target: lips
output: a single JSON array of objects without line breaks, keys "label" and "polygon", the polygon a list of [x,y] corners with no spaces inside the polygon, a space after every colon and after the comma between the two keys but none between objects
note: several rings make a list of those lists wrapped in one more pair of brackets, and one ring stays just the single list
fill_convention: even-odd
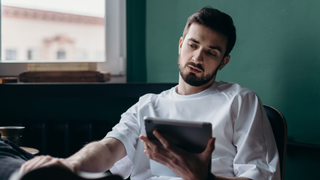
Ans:
[{"label": "lips", "polygon": [[187,67],[190,72],[196,73],[200,73],[203,71],[193,66],[189,65]]}]

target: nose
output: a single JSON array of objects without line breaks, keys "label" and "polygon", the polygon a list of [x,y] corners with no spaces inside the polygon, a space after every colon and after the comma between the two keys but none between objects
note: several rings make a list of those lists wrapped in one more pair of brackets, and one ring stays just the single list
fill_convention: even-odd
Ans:
[{"label": "nose", "polygon": [[198,64],[196,63],[201,64],[203,63],[203,50],[200,48],[195,51],[194,52],[192,59],[194,62],[194,63]]}]

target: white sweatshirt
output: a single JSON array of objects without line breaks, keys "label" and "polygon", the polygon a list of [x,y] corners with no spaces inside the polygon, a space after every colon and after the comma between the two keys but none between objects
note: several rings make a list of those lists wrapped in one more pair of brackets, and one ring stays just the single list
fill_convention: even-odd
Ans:
[{"label": "white sweatshirt", "polygon": [[207,89],[199,93],[191,95],[180,95],[176,93],[176,86],[159,94],[147,94],[141,97],[138,102],[123,114],[120,121],[106,137],[113,137],[118,139],[124,144],[127,154],[127,156],[115,163],[114,167],[110,169],[112,173],[119,174],[126,178],[131,174],[131,180],[158,179],[165,180],[182,179],[175,177],[158,177],[151,174],[149,160],[143,152],[144,148],[139,136],[141,134],[145,134],[145,130],[143,118],[145,116],[196,121],[208,122],[212,123],[212,137],[216,137],[215,145],[215,149],[212,155],[211,171],[213,174],[234,177],[246,177],[251,179],[268,180],[280,180],[280,174],[278,153],[270,124],[264,111],[263,105],[258,97],[254,92],[235,83],[220,82],[216,82]]}]

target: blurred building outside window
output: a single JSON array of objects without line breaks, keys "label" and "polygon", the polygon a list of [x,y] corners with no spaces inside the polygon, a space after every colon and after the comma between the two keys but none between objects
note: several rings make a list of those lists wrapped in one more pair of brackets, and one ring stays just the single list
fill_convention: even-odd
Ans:
[{"label": "blurred building outside window", "polygon": [[[126,0],[0,0],[1,4],[1,40],[0,77],[17,76],[22,72],[26,71],[30,63],[44,64],[52,64],[52,62],[66,63],[73,62],[96,62],[98,71],[107,71],[114,75],[125,76],[126,68]],[[58,50],[65,50],[64,59],[61,54],[58,61]]]},{"label": "blurred building outside window", "polygon": [[[2,0],[1,35],[1,47],[3,56],[1,60],[35,60],[37,59],[26,55],[32,47],[38,47],[39,51],[37,60],[54,60],[58,59],[71,60],[78,60],[76,54],[76,49],[82,49],[90,53],[82,60],[91,61],[96,61],[96,51],[102,52],[104,57],[98,60],[105,60],[105,39],[104,16],[105,13],[104,0],[77,0],[77,5],[75,4],[69,9],[65,8],[67,0],[63,1],[55,0],[53,4],[50,0],[31,0],[27,1],[23,0]],[[4,51],[9,47],[17,50],[14,58],[11,51]],[[95,5],[95,9],[88,11],[89,7],[81,7],[88,4]],[[46,5],[48,2],[55,5],[51,8]],[[65,47],[64,54],[58,50]]]},{"label": "blurred building outside window", "polygon": [[16,76],[21,72],[26,71],[27,63],[75,62],[96,62],[99,71],[108,71],[112,74],[117,75],[125,75],[126,59],[126,0],[0,0],[1,4],[1,44],[0,77],[5,76]]}]

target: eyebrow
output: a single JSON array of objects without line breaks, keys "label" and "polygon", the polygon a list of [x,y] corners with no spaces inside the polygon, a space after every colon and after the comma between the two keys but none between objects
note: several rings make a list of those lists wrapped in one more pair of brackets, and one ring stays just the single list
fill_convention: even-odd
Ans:
[{"label": "eyebrow", "polygon": [[[210,49],[214,49],[220,51],[218,52],[222,53],[222,48],[219,46],[209,46]],[[188,40],[193,41],[195,43],[199,44],[199,40],[198,42],[197,40],[193,38],[189,38]]]}]

